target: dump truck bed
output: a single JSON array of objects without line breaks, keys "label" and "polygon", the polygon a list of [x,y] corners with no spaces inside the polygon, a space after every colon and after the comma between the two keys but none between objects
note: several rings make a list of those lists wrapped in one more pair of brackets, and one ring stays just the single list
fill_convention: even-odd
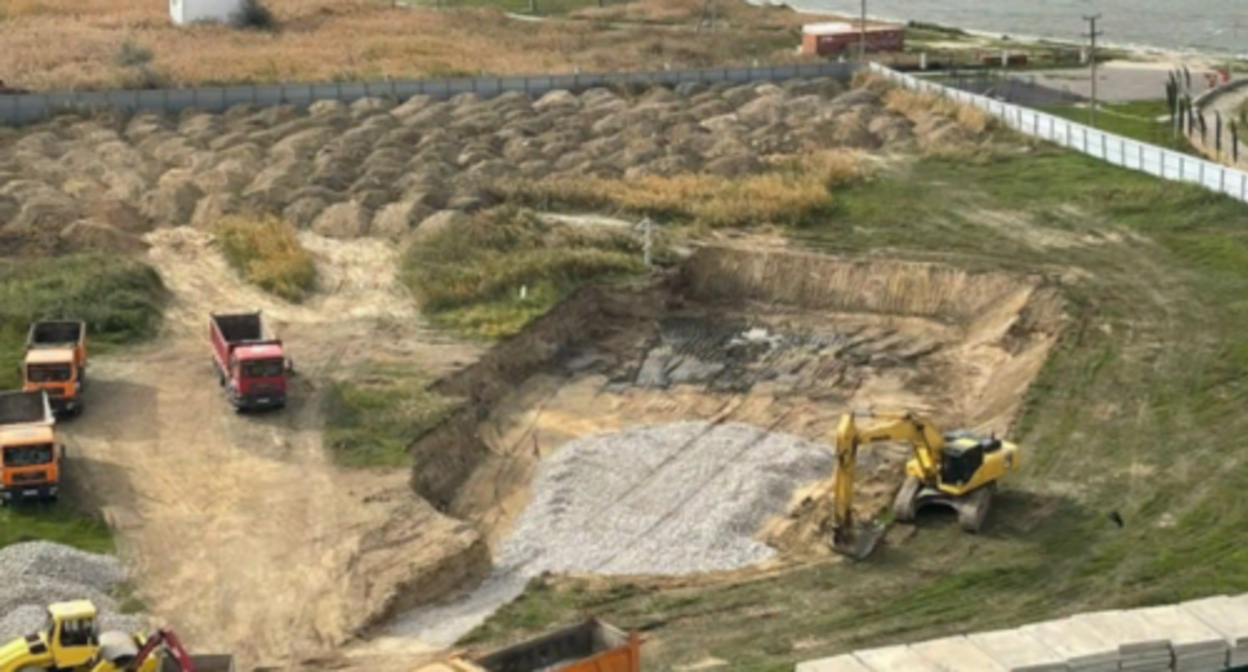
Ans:
[{"label": "dump truck bed", "polygon": [[0,392],[0,427],[15,425],[39,423],[40,424],[51,424],[55,422],[44,391],[30,391],[32,392],[14,391]]},{"label": "dump truck bed", "polygon": [[33,324],[29,332],[27,343],[28,347],[70,347],[78,345],[82,340],[86,325],[80,321],[41,321]]},{"label": "dump truck bed", "polygon": [[261,314],[257,313],[233,314],[213,314],[212,319],[225,342],[232,344],[248,342],[261,342],[274,340],[265,327]]},{"label": "dump truck bed", "polygon": [[583,623],[503,649],[473,658],[472,663],[488,672],[537,672],[558,670],[564,672],[639,672],[639,640],[636,634],[630,634],[596,619],[591,619]]}]

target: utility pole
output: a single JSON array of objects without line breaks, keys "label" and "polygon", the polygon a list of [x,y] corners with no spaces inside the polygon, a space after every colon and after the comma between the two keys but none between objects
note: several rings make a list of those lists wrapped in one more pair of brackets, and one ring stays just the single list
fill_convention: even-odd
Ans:
[{"label": "utility pole", "polygon": [[1090,38],[1090,57],[1089,57],[1091,73],[1091,102],[1089,110],[1089,123],[1092,127],[1096,127],[1097,91],[1097,48],[1096,50],[1097,38],[1104,33],[1096,29],[1096,23],[1101,17],[1100,13],[1092,16],[1085,16],[1082,18],[1090,24],[1089,32],[1083,36]]},{"label": "utility pole", "polygon": [[860,34],[859,49],[859,59],[865,62],[867,49],[866,44],[867,4],[867,0],[861,0]]}]

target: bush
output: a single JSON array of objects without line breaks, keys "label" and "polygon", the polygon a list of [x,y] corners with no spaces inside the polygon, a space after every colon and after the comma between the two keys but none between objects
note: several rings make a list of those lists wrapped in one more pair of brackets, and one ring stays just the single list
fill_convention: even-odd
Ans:
[{"label": "bush", "polygon": [[22,358],[26,334],[31,322],[42,319],[82,319],[88,324],[89,339],[96,344],[118,344],[136,341],[154,335],[159,325],[165,289],[159,275],[151,267],[126,257],[98,255],[73,255],[34,261],[0,261],[0,389],[13,387],[18,383],[16,370]]},{"label": "bush", "polygon": [[288,301],[299,302],[315,288],[317,270],[310,254],[299,242],[294,229],[281,219],[270,217],[255,220],[243,217],[227,217],[218,222],[215,228],[218,243],[225,258],[249,282]]},{"label": "bush", "polygon": [[[634,275],[644,271],[641,244],[635,236],[548,224],[525,212],[502,210],[480,215],[464,225],[435,234],[410,249],[404,262],[404,278],[421,303],[422,310],[439,323],[464,332],[494,338],[514,334],[534,316],[542,314],[574,289],[596,279]],[[522,287],[526,289],[524,300],[519,295]]]},{"label": "bush", "polygon": [[239,10],[231,18],[230,23],[234,28],[242,30],[254,30],[271,31],[277,29],[277,22],[271,11],[258,0],[243,0]]}]

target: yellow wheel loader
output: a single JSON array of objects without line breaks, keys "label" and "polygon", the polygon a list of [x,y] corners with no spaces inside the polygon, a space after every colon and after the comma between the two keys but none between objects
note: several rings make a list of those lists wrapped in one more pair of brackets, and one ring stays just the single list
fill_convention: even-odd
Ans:
[{"label": "yellow wheel loader", "polygon": [[861,445],[879,442],[905,442],[910,444],[914,456],[906,463],[906,478],[894,501],[893,517],[896,522],[911,523],[922,506],[941,505],[953,508],[957,513],[960,526],[967,532],[978,533],[986,519],[999,481],[1006,473],[1019,468],[1019,447],[994,436],[983,437],[964,430],[944,434],[931,420],[909,412],[861,414],[884,421],[866,429],[858,427],[853,413],[844,415],[839,424],[836,442],[837,468],[834,484],[835,503],[832,539],[833,550],[855,559],[863,559],[873,551],[886,530],[877,524],[857,526],[852,509],[857,450]]},{"label": "yellow wheel loader", "polygon": [[98,632],[96,607],[88,600],[52,604],[48,609],[48,622],[45,629],[0,646],[0,672],[234,672],[233,657],[228,655],[189,656],[172,631],[162,630],[147,638],[141,633]]}]

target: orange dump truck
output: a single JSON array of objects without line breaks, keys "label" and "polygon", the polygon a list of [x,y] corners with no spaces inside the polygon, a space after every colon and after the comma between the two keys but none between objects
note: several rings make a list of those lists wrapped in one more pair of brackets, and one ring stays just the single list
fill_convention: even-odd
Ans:
[{"label": "orange dump truck", "polygon": [[55,500],[59,494],[64,447],[58,443],[54,428],[55,420],[47,394],[41,390],[0,392],[0,503],[7,504],[17,500]]},{"label": "orange dump truck", "polygon": [[418,668],[417,672],[554,672],[639,672],[640,638],[636,633],[628,633],[596,619],[590,619],[582,623],[496,651],[473,657],[457,656]]},{"label": "orange dump truck", "polygon": [[47,391],[54,412],[58,414],[80,414],[84,408],[82,392],[85,381],[87,363],[86,342],[86,326],[83,321],[40,321],[31,325],[27,341],[25,363],[23,369],[23,389],[27,391]]}]

